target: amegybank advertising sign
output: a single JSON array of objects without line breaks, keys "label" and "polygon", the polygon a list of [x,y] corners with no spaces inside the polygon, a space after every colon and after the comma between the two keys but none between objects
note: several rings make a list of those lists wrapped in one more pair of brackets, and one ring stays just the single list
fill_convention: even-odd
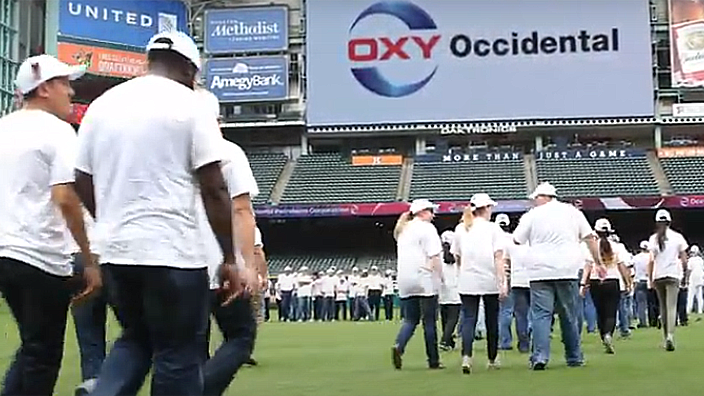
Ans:
[{"label": "amegybank advertising sign", "polygon": [[418,122],[652,116],[654,112],[649,7],[648,0],[573,1],[555,0],[423,0],[401,1],[351,0],[343,2],[324,0],[307,0],[307,71],[308,123],[312,125],[395,123]]}]

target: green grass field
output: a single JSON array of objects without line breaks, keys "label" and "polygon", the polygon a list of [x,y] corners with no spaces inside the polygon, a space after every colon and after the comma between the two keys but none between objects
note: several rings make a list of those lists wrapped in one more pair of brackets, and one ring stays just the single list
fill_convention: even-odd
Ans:
[{"label": "green grass field", "polygon": [[[660,347],[660,333],[656,330],[637,330],[632,339],[616,341],[617,355],[604,355],[596,335],[587,334],[584,341],[587,366],[579,368],[567,368],[562,357],[562,347],[557,334],[553,342],[553,357],[549,370],[542,372],[532,372],[527,369],[527,357],[514,351],[502,353],[503,368],[498,371],[487,371],[483,340],[479,342],[475,362],[477,368],[471,376],[463,376],[459,369],[459,353],[445,353],[442,360],[448,368],[442,372],[426,370],[421,328],[409,346],[403,371],[392,370],[389,350],[398,327],[398,323],[267,323],[262,326],[255,355],[261,366],[242,369],[228,391],[228,395],[304,396],[314,395],[327,396],[350,395],[400,396],[457,395],[470,394],[476,396],[574,396],[610,394],[619,396],[674,395],[692,395],[701,393],[704,364],[704,322],[693,321],[689,327],[676,329],[677,351],[669,354]],[[56,390],[57,395],[72,395],[74,386],[80,381],[78,355],[73,326],[69,324],[63,365]],[[0,349],[0,369],[4,372],[18,344],[16,328],[7,308],[0,306],[0,323],[4,336]],[[118,325],[111,323],[110,334],[119,333]],[[148,395],[147,387],[140,394]]]}]

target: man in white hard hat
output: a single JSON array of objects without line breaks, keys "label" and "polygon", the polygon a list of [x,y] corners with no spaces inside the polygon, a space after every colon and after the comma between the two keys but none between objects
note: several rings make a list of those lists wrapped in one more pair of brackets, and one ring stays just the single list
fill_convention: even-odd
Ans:
[{"label": "man in white hard hat", "polygon": [[282,321],[292,321],[296,319],[292,308],[292,301],[294,289],[296,288],[296,276],[292,274],[292,266],[286,266],[281,274],[278,275],[276,287],[280,294],[281,299]]},{"label": "man in white hard hat", "polygon": [[75,192],[73,166],[75,159],[76,134],[71,125],[65,122],[71,112],[71,98],[75,95],[70,82],[83,75],[85,68],[68,66],[48,54],[27,58],[20,66],[15,81],[18,90],[24,98],[23,108],[0,119],[0,229],[0,290],[16,321],[22,342],[8,370],[2,389],[2,395],[52,395],[62,360],[68,309],[72,297],[68,282],[73,272],[71,262],[71,247],[66,236],[66,227],[79,248],[86,267],[84,273],[85,289],[80,297],[85,297],[100,288],[102,283],[99,269],[86,234],[83,210]]},{"label": "man in white hard hat", "polygon": [[648,276],[647,269],[650,257],[648,241],[641,241],[639,245],[640,250],[633,258],[635,290],[636,316],[638,320],[637,328],[644,328],[649,327],[649,322],[648,317],[649,313],[648,300],[649,289],[648,284]]},{"label": "man in white hard hat", "polygon": [[577,317],[578,311],[578,271],[584,264],[580,242],[586,242],[598,271],[605,272],[598,250],[596,238],[591,226],[582,212],[575,207],[558,201],[555,187],[546,182],[539,185],[529,197],[534,201],[535,207],[523,216],[513,234],[514,241],[520,244],[529,243],[532,257],[528,271],[531,294],[530,298],[533,338],[533,353],[530,359],[532,370],[545,370],[550,357],[550,333],[552,319],[556,310],[559,316],[567,364],[573,367],[581,366],[584,362],[581,348]]},{"label": "man in white hard hat", "polygon": [[76,187],[87,209],[97,217],[95,233],[102,236],[99,250],[112,305],[123,330],[106,359],[92,396],[109,396],[136,393],[153,365],[152,394],[169,395],[201,395],[203,391],[202,367],[208,311],[204,309],[209,298],[207,265],[196,248],[200,239],[195,202],[202,199],[208,219],[224,256],[219,272],[227,304],[243,290],[245,280],[235,265],[231,202],[220,164],[223,159],[222,140],[217,120],[193,89],[194,78],[201,66],[198,48],[190,37],[182,32],[170,31],[155,35],[147,45],[148,73],[110,89],[92,103],[80,127]]}]

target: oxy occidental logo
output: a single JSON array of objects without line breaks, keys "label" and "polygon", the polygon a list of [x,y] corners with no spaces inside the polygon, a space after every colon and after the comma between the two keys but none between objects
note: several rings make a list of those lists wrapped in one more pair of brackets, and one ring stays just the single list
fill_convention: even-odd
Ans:
[{"label": "oxy occidental logo", "polygon": [[[428,38],[417,35],[409,35],[395,38],[387,37],[373,37],[353,38],[348,41],[348,59],[355,63],[382,62],[397,58],[401,60],[410,60],[411,56],[405,49],[407,45],[415,45],[420,51],[422,59],[427,60],[432,58],[433,50],[440,39],[441,35],[433,35]],[[360,13],[349,29],[350,35],[359,22],[372,15],[388,15],[396,18],[405,24],[410,31],[432,31],[437,30],[437,26],[433,19],[426,11],[414,4],[406,1],[384,1],[373,4]],[[394,84],[383,75],[378,66],[368,67],[352,67],[351,71],[356,80],[366,89],[381,96],[393,98],[403,97],[414,93],[423,88],[433,77],[437,71],[437,64],[428,75],[417,81],[403,84]]]}]

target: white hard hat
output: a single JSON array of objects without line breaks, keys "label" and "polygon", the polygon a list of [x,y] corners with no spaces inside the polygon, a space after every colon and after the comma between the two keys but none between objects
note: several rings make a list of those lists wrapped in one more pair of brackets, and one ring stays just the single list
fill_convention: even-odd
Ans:
[{"label": "white hard hat", "polygon": [[479,193],[473,195],[470,199],[470,204],[472,205],[472,209],[485,207],[490,206],[496,206],[497,204],[488,194],[484,193]]},{"label": "white hard hat", "polygon": [[596,220],[594,228],[597,232],[613,232],[613,230],[611,224],[609,220],[605,218],[601,218],[597,220]]},{"label": "white hard hat", "polygon": [[533,193],[529,195],[529,199],[534,199],[539,196],[543,196],[556,197],[557,195],[556,189],[553,185],[548,182],[543,182],[537,186]]}]

